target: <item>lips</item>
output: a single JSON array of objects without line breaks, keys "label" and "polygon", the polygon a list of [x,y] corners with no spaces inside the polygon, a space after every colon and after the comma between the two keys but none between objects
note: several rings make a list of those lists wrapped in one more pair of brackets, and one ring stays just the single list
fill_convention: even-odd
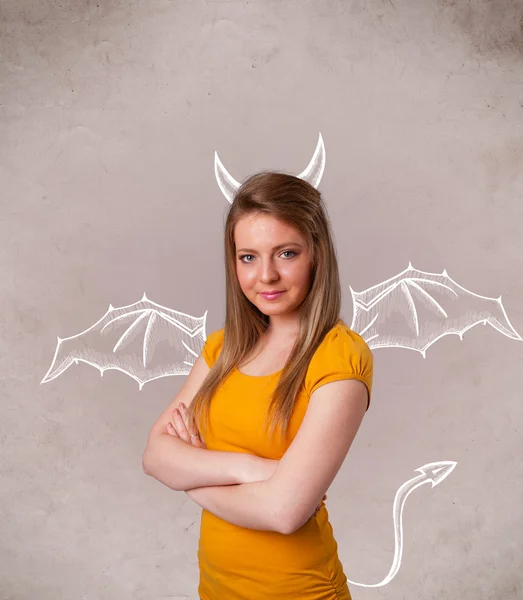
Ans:
[{"label": "lips", "polygon": [[277,298],[281,296],[284,292],[284,290],[273,290],[275,291],[265,292],[261,292],[260,295],[264,298],[268,300],[276,299]]}]

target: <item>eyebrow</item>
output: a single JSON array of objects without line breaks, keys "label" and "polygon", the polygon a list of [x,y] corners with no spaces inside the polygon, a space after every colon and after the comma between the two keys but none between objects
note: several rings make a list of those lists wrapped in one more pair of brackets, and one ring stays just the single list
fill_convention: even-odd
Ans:
[{"label": "eyebrow", "polygon": [[[297,246],[301,248],[303,247],[301,243],[295,242],[289,242],[282,244],[276,246],[271,250],[276,251],[285,247],[290,246]],[[237,252],[249,252],[254,253],[257,251],[249,248],[241,248],[243,249],[238,249]]]}]

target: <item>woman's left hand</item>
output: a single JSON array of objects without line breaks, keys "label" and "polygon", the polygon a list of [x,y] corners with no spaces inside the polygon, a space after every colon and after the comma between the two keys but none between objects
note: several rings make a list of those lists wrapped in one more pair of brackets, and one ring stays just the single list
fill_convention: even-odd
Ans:
[{"label": "woman's left hand", "polygon": [[206,448],[204,441],[200,437],[199,432],[193,419],[189,422],[187,416],[187,410],[184,404],[180,403],[179,407],[174,409],[172,414],[173,418],[172,422],[168,421],[166,428],[167,433],[179,438],[195,447]]},{"label": "woman's left hand", "polygon": [[[316,516],[319,511],[321,507],[321,502],[315,510],[312,516]],[[322,501],[323,501],[327,499],[327,497],[326,493],[322,499]]]}]

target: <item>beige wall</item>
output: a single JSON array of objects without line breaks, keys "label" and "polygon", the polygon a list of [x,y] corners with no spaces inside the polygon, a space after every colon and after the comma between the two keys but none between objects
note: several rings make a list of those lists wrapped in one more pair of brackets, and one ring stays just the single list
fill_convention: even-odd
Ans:
[{"label": "beige wall", "polygon": [[[352,322],[351,290],[363,291],[401,273],[409,264],[426,273],[443,272],[472,293],[498,299],[516,331],[523,334],[523,103],[522,4],[504,1],[233,2],[116,1],[78,2],[3,2],[0,11],[0,211],[0,335],[2,393],[0,403],[0,591],[5,600],[196,599],[199,506],[142,474],[141,456],[149,427],[181,386],[184,376],[159,378],[142,386],[119,370],[100,371],[80,361],[43,385],[60,338],[74,336],[96,323],[108,310],[147,298],[171,309],[206,319],[207,334],[222,326],[224,314],[222,230],[226,203],[212,171],[215,150],[236,180],[269,168],[298,173],[307,165],[321,131],[328,156],[321,186],[333,223],[341,265],[345,321]],[[523,470],[521,434],[523,373],[523,345],[494,327],[475,325],[462,336],[444,336],[425,353],[393,347],[375,348],[374,402],[326,501],[348,578],[367,585],[383,580],[394,559],[393,500],[404,483],[420,474],[416,468],[435,461],[457,461],[457,466],[439,486],[421,485],[407,498],[403,512],[404,545],[399,572],[380,588],[350,587],[355,599],[483,600],[522,598]],[[459,319],[490,318],[500,306],[477,305],[465,294]],[[81,337],[77,349],[87,354],[93,341]]]}]

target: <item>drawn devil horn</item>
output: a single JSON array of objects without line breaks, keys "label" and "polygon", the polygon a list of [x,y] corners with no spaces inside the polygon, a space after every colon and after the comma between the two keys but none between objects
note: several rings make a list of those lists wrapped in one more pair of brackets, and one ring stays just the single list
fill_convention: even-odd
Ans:
[{"label": "drawn devil horn", "polygon": [[[325,146],[320,132],[316,148],[311,160],[305,170],[296,176],[306,181],[317,189],[324,171],[326,159]],[[232,203],[234,197],[241,184],[230,175],[219,158],[218,154],[215,150],[214,170],[217,182],[220,189],[229,203]]]}]

